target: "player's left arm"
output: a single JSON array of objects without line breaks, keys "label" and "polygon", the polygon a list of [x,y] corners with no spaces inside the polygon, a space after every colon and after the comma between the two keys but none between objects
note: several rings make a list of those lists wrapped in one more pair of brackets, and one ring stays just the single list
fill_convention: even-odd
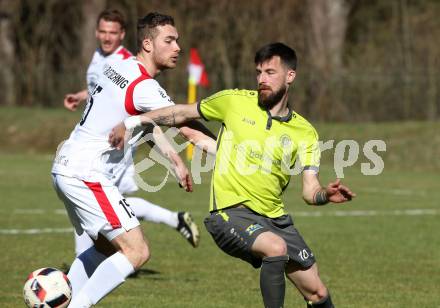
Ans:
[{"label": "player's left arm", "polygon": [[304,170],[302,174],[303,189],[302,190],[303,199],[310,205],[324,205],[330,202],[333,203],[341,203],[349,201],[357,195],[350,190],[350,189],[341,183],[340,179],[336,179],[336,180],[330,183],[326,187],[322,187],[318,177],[318,173],[313,170]]},{"label": "player's left arm", "polygon": [[[215,140],[217,139],[216,135],[209,130],[204,124],[197,120],[191,120],[176,126],[181,129],[181,128],[185,127],[194,131],[195,131],[199,132],[201,137],[202,134],[210,138]],[[186,130],[185,132],[181,132],[182,135],[189,140],[191,138],[187,138],[186,134]]]},{"label": "player's left arm", "polygon": [[152,131],[152,134],[154,143],[162,154],[168,159],[172,166],[173,171],[175,176],[179,182],[179,183],[186,191],[191,192],[192,190],[192,182],[190,174],[186,166],[181,158],[170,143],[163,132],[159,126],[151,126],[146,129]]},{"label": "player's left arm", "polygon": [[191,128],[187,126],[182,126],[184,127],[180,127],[180,133],[183,137],[202,150],[207,152],[207,153],[215,155],[217,146],[215,138],[215,135],[213,139],[212,137],[197,129]]}]

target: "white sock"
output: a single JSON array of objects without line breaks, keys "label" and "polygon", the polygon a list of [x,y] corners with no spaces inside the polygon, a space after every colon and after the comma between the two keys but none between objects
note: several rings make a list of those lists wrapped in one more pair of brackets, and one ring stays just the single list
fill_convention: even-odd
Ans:
[{"label": "white sock", "polygon": [[78,256],[83,252],[94,245],[93,241],[92,240],[86,232],[82,232],[84,233],[82,235],[78,235],[74,230],[75,248],[75,255]]},{"label": "white sock", "polygon": [[127,197],[126,200],[138,218],[148,221],[159,223],[163,223],[173,228],[177,228],[178,224],[178,212],[173,212],[167,209],[163,208],[148,201],[140,198],[134,197]]},{"label": "white sock", "polygon": [[118,252],[109,257],[98,266],[95,271],[77,295],[76,297],[73,297],[69,307],[89,307],[95,304],[122,283],[124,282],[127,276],[134,272],[133,266],[122,252]]},{"label": "white sock", "polygon": [[67,275],[71,283],[72,287],[72,297],[77,295],[81,289],[92,275],[95,270],[106,258],[106,256],[97,251],[94,246],[92,246],[77,257],[73,262],[71,266]]}]

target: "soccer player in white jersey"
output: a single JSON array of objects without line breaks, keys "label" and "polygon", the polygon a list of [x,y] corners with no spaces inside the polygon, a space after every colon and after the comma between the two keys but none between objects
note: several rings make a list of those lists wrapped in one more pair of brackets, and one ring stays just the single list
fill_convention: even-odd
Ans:
[{"label": "soccer player in white jersey", "polygon": [[[105,63],[116,60],[124,60],[133,56],[122,44],[125,34],[126,23],[123,14],[117,10],[111,9],[107,9],[100,13],[97,19],[96,37],[99,42],[99,46],[95,52],[87,70],[87,89],[74,93],[66,95],[64,99],[64,106],[68,109],[72,111],[76,110],[79,104],[87,99],[88,93],[92,92],[101,76]],[[197,247],[199,242],[199,231],[189,212],[174,212],[141,198],[133,197],[127,197],[126,200],[137,217],[142,220],[158,223],[163,223],[178,231],[193,247]],[[135,171],[134,165],[130,164],[127,168],[119,171],[120,174],[115,176],[115,182],[121,194],[125,195],[133,193],[137,191],[138,187],[134,179]],[[93,245],[92,239],[85,233],[79,235],[74,231],[75,241],[75,254],[78,255]]]},{"label": "soccer player in white jersey", "polygon": [[[163,70],[175,67],[179,55],[178,34],[172,17],[156,13],[150,13],[138,21],[138,56],[121,61],[110,61],[103,66],[102,76],[88,98],[88,103],[81,119],[67,140],[58,151],[52,169],[54,187],[59,197],[64,203],[72,223],[79,234],[86,232],[94,241],[95,245],[80,254],[71,265],[68,276],[72,284],[73,297],[69,307],[90,307],[95,304],[124,281],[126,277],[142,266],[150,258],[150,252],[138,220],[116,186],[114,180],[118,170],[123,169],[132,162],[132,148],[129,144],[124,150],[113,149],[108,142],[109,133],[115,125],[133,115],[173,104],[163,88],[153,78]],[[169,159],[181,186],[188,191],[192,191],[192,184],[188,170],[172,147],[166,142],[158,144],[163,154]],[[161,135],[154,127],[155,136]]]},{"label": "soccer player in white jersey", "polygon": [[112,10],[108,9],[100,13],[97,19],[97,26],[95,34],[100,46],[95,51],[91,61],[87,70],[87,88],[78,92],[66,94],[64,100],[64,106],[71,111],[76,110],[79,104],[87,99],[88,95],[94,88],[102,70],[102,66],[107,60],[122,59],[126,59],[133,56],[131,52],[122,45],[122,42],[125,36],[125,30],[126,24],[124,16],[117,10]]}]

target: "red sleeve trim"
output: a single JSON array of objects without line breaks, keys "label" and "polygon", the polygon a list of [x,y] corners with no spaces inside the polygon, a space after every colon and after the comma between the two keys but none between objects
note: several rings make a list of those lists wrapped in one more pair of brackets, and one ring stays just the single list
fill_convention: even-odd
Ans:
[{"label": "red sleeve trim", "polygon": [[138,115],[142,113],[142,112],[137,110],[134,105],[133,96],[134,90],[137,84],[138,84],[142,81],[147,79],[151,79],[150,75],[148,73],[144,67],[142,65],[138,64],[141,74],[141,75],[130,84],[129,85],[126,92],[125,99],[125,108],[128,114],[133,115]]}]

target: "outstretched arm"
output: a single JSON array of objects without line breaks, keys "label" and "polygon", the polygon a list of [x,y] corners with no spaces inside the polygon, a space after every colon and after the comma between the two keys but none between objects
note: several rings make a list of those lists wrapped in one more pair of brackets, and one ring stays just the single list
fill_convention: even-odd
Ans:
[{"label": "outstretched arm", "polygon": [[63,103],[65,108],[71,111],[75,111],[80,103],[86,100],[88,96],[88,90],[86,89],[75,93],[70,93],[65,95]]},{"label": "outstretched arm", "polygon": [[142,126],[148,123],[154,123],[158,125],[171,126],[177,126],[186,122],[193,120],[200,119],[201,117],[197,109],[197,104],[188,104],[186,105],[181,104],[172,106],[158,109],[140,115],[140,122]]},{"label": "outstretched arm", "polygon": [[210,137],[198,130],[190,128],[186,126],[184,126],[180,128],[180,134],[186,139],[196,146],[204,151],[208,152],[207,153],[215,155],[216,153],[216,146],[217,148],[216,140],[211,137]]},{"label": "outstretched arm", "polygon": [[302,172],[303,176],[303,198],[308,204],[313,205],[324,205],[330,202],[335,203],[341,203],[349,201],[356,196],[349,188],[341,184],[340,179],[337,180],[328,184],[327,187],[322,187],[319,181],[317,172],[312,170],[306,170]]},{"label": "outstretched arm", "polygon": [[217,137],[206,127],[200,122],[196,120],[192,120],[187,122],[179,127],[179,131],[181,136],[182,136],[196,146],[207,153],[215,155],[217,146],[216,141]]},{"label": "outstretched arm", "polygon": [[136,116],[129,117],[122,123],[114,127],[109,136],[109,140],[110,144],[118,149],[122,149],[124,144],[124,139],[126,130],[141,126],[144,126],[148,124],[170,126],[177,126],[185,122],[198,119],[201,117],[197,109],[197,104],[191,104],[189,105],[176,105],[158,109]]}]

